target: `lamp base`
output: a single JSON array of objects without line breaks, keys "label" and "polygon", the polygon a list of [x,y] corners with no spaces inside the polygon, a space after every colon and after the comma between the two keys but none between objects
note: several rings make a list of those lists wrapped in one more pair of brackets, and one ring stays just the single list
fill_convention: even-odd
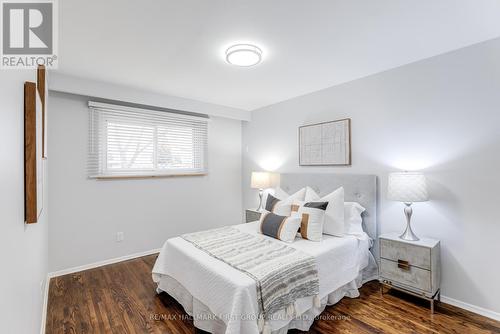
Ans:
[{"label": "lamp base", "polygon": [[399,239],[410,241],[416,241],[420,240],[414,233],[411,229],[412,228],[408,226],[404,233],[398,237],[401,238]]},{"label": "lamp base", "polygon": [[263,189],[259,189],[259,208],[258,206],[257,211],[261,212],[263,208],[262,206],[263,202],[262,204],[263,194]]},{"label": "lamp base", "polygon": [[404,211],[406,218],[407,222],[407,226],[405,230],[402,235],[401,234],[399,238],[404,240],[411,241],[416,241],[420,240],[415,234],[412,230],[411,226],[412,206],[411,208],[412,203],[405,203],[406,207],[405,206]]}]

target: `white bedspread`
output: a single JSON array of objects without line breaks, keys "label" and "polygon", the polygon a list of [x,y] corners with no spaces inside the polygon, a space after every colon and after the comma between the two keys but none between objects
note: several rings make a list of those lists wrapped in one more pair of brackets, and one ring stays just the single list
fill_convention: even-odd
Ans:
[{"label": "white bedspread", "polygon": [[[256,286],[254,280],[243,273],[199,250],[195,246],[181,238],[177,237],[167,240],[162,249],[153,269],[153,280],[159,283],[163,275],[171,276],[184,287],[190,294],[209,308],[211,312],[226,324],[226,333],[259,333],[256,319],[259,311],[256,294]],[[320,294],[321,299],[326,298],[329,294],[358,277],[362,269],[367,266],[371,255],[369,249],[370,240],[367,235],[357,236],[347,236],[342,238],[324,235],[322,242],[314,242],[297,238],[292,244],[286,244],[316,257],[318,267]],[[276,320],[271,321],[270,325],[273,331],[285,326],[291,319],[285,312],[278,312]],[[297,300],[295,307],[298,315],[306,311],[313,306],[312,296]],[[258,233],[258,222],[234,226],[247,233]]]}]

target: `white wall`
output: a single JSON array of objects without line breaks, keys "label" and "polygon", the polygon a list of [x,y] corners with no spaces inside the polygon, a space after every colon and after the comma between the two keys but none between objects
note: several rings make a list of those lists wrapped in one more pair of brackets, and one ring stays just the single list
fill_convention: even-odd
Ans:
[{"label": "white wall", "polygon": [[167,95],[109,83],[62,74],[57,72],[50,75],[49,80],[49,89],[53,91],[80,95],[97,97],[107,99],[122,101],[130,103],[141,104],[177,110],[194,111],[201,114],[206,114],[212,116],[241,120],[250,120],[251,112],[239,109],[175,96]]},{"label": "white wall", "polygon": [[[51,185],[49,193],[51,215],[50,238],[50,271],[60,270],[161,247],[166,239],[183,233],[238,223],[242,221],[241,196],[241,121],[212,117],[209,126],[209,176],[179,177],[155,179],[120,180],[99,181],[86,179],[86,160],[88,141],[88,117],[87,98],[75,95],[50,92],[49,139],[50,171]],[[125,232],[125,240],[120,243],[114,242],[117,231]]]},{"label": "white wall", "polygon": [[3,70],[0,74],[0,215],[0,260],[2,268],[0,278],[0,333],[34,334],[40,331],[43,297],[41,288],[45,284],[48,262],[48,223],[46,206],[37,224],[24,225],[24,111],[23,107],[24,81],[36,81],[36,70]]},{"label": "white wall", "polygon": [[[497,39],[348,83],[276,104],[253,112],[252,121],[243,125],[243,174],[244,206],[256,207],[257,194],[249,188],[251,170],[276,169],[281,172],[320,173],[366,173],[379,175],[380,195],[379,223],[381,232],[402,231],[405,225],[402,204],[386,200],[387,173],[404,169],[424,171],[430,180],[432,201],[415,204],[413,226],[417,235],[437,238],[442,240],[442,292],[446,296],[500,313],[500,290],[497,285],[500,272],[497,258],[500,253],[500,216],[498,212],[500,181],[498,173],[500,168],[500,41]],[[352,143],[353,167],[298,167],[298,125],[352,117]]]}]

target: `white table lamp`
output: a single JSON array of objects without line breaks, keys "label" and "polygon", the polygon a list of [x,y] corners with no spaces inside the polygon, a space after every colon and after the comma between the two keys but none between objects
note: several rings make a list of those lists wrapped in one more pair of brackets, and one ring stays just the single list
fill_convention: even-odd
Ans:
[{"label": "white table lamp", "polygon": [[262,210],[262,206],[263,190],[267,188],[270,188],[273,184],[273,177],[272,173],[264,172],[252,172],[251,179],[251,188],[258,189],[259,189],[259,206],[257,210],[260,211]]},{"label": "white table lamp", "polygon": [[397,172],[389,174],[388,191],[388,199],[396,201],[403,202],[406,206],[404,210],[407,222],[407,226],[405,231],[400,237],[401,239],[413,241],[420,240],[411,229],[412,203],[419,202],[428,201],[429,197],[428,194],[426,178],[422,173],[416,172]]}]

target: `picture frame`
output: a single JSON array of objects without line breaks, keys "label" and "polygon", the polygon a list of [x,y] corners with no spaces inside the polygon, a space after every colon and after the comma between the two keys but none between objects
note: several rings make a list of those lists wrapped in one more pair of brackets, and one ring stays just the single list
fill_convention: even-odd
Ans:
[{"label": "picture frame", "polygon": [[351,147],[351,118],[343,119],[306,125],[299,127],[299,166],[349,166],[352,164]]}]

